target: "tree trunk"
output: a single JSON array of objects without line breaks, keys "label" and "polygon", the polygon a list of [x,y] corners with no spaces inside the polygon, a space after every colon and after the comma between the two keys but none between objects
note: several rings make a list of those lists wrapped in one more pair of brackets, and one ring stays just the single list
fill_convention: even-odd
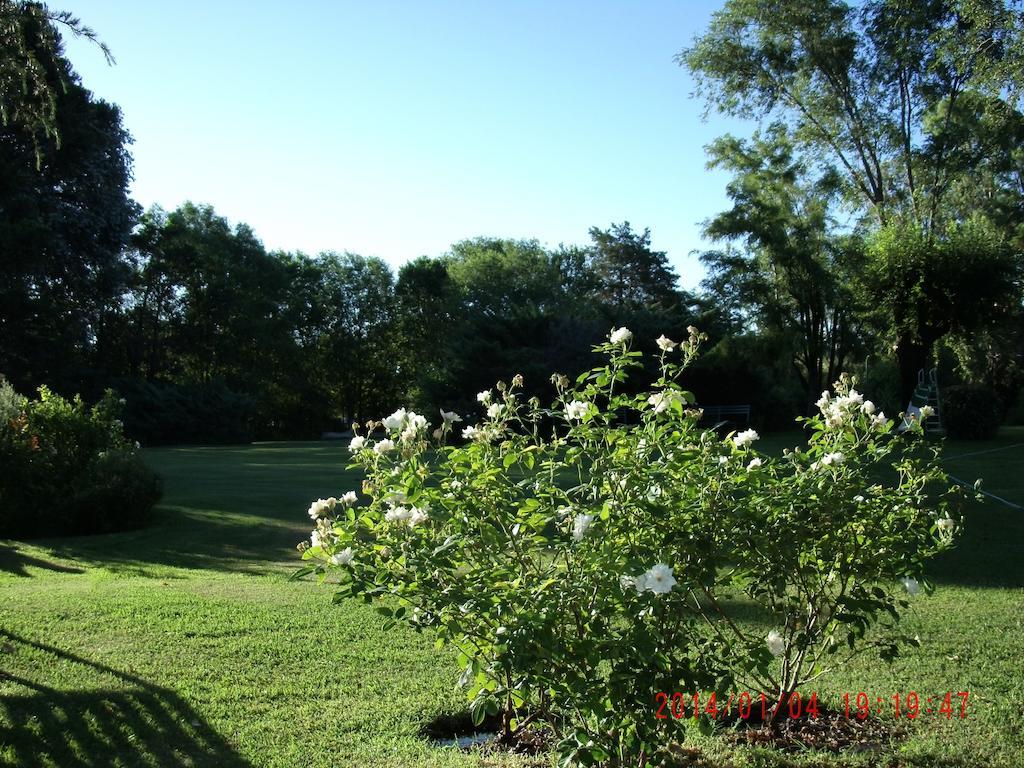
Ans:
[{"label": "tree trunk", "polygon": [[931,346],[907,339],[901,339],[896,351],[900,377],[900,407],[905,408],[910,402],[918,383],[918,372],[926,367],[930,358]]}]

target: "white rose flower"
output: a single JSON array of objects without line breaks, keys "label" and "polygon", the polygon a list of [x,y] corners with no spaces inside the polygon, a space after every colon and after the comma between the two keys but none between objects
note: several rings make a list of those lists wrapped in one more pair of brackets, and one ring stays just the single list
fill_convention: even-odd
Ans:
[{"label": "white rose flower", "polygon": [[462,419],[457,413],[453,411],[447,412],[442,409],[441,408],[440,412],[442,419],[445,424],[450,424],[463,421]]},{"label": "white rose flower", "polygon": [[312,548],[321,546],[322,542],[320,534],[318,530],[312,530],[310,538]]},{"label": "white rose flower", "polygon": [[411,510],[403,506],[394,506],[385,515],[385,521],[392,523],[401,523],[410,520]]},{"label": "white rose flower", "polygon": [[311,503],[308,512],[310,518],[314,520],[327,515],[331,508],[328,500],[323,499],[319,499]]},{"label": "white rose flower", "polygon": [[643,592],[646,588],[646,578],[645,574],[642,574],[634,576],[624,574],[620,578],[620,584],[622,588],[627,590],[631,588],[636,590],[638,592]]},{"label": "white rose flower", "polygon": [[756,457],[751,460],[747,466],[747,470],[750,471],[760,468],[762,465],[762,458]]},{"label": "white rose flower", "polygon": [[413,507],[409,510],[408,523],[410,528],[415,527],[428,519],[428,515],[425,509],[418,507]]},{"label": "white rose flower", "polygon": [[836,465],[841,464],[845,459],[844,453],[839,452],[831,452],[824,455],[820,461],[821,465],[828,466],[835,464]]},{"label": "white rose flower", "polygon": [[718,457],[718,461],[720,465],[724,465],[728,463],[730,457],[723,455]]},{"label": "white rose flower", "polygon": [[477,439],[481,434],[482,431],[477,427],[472,425],[464,428],[462,432],[462,436],[464,439],[471,440]]},{"label": "white rose flower", "polygon": [[566,405],[566,415],[569,420],[580,420],[587,412],[590,406],[590,404],[586,402],[577,400],[574,400]]},{"label": "white rose flower", "polygon": [[663,334],[655,341],[660,349],[665,352],[670,352],[677,346],[677,342],[674,342]]},{"label": "white rose flower", "polygon": [[485,404],[489,404],[492,392],[490,390],[486,390],[477,394],[477,399],[480,403]]},{"label": "white rose flower", "polygon": [[363,436],[357,435],[353,437],[349,444],[349,450],[354,453],[364,448],[367,439]]},{"label": "white rose flower", "polygon": [[953,531],[955,527],[956,523],[952,518],[947,516],[938,520],[936,523],[937,526],[940,531]]},{"label": "white rose flower", "polygon": [[919,589],[919,584],[917,580],[911,577],[903,577],[900,581],[910,596],[913,596],[917,594]]},{"label": "white rose flower", "polygon": [[331,562],[336,565],[348,565],[353,561],[354,555],[353,551],[351,547],[348,547],[343,550],[335,554],[331,558]]},{"label": "white rose flower", "polygon": [[495,403],[488,406],[486,411],[489,418],[495,418],[499,416],[502,410],[503,406],[499,403]]},{"label": "white rose flower", "polygon": [[620,327],[620,328],[612,330],[609,337],[611,342],[615,344],[623,344],[629,341],[632,337],[632,333],[627,327]]},{"label": "white rose flower", "polygon": [[383,420],[383,425],[390,431],[395,431],[401,428],[404,424],[406,419],[407,413],[404,408],[400,408],[394,412]]},{"label": "white rose flower", "polygon": [[340,502],[345,505],[351,506],[357,502],[357,495],[355,491],[348,491],[341,497]]},{"label": "white rose flower", "polygon": [[388,439],[381,440],[373,446],[373,450],[376,454],[381,455],[394,449],[395,445],[393,441]]},{"label": "white rose flower", "polygon": [[816,403],[817,407],[823,412],[825,411],[828,406],[830,402],[830,394],[828,390],[822,392],[821,396]]},{"label": "white rose flower", "polygon": [[868,400],[862,404],[861,409],[865,414],[870,415],[875,413],[876,408],[873,402]]},{"label": "white rose flower", "polygon": [[932,417],[936,413],[933,407],[929,405],[923,405],[920,409],[920,416],[922,420]]},{"label": "white rose flower", "polygon": [[664,594],[670,591],[677,583],[673,576],[672,568],[665,564],[659,563],[654,566],[643,575],[644,580],[645,590],[658,594]]},{"label": "white rose flower", "polygon": [[785,649],[785,644],[782,635],[776,630],[771,630],[766,637],[766,643],[770,652],[776,658],[782,655]]},{"label": "white rose flower", "polygon": [[748,429],[733,436],[732,440],[737,448],[745,448],[755,441],[759,439],[758,433],[752,429]]},{"label": "white rose flower", "polygon": [[661,413],[668,409],[676,399],[674,395],[666,392],[659,392],[649,396],[647,401],[653,408],[655,414]]},{"label": "white rose flower", "polygon": [[586,514],[579,514],[574,518],[573,531],[573,538],[576,542],[580,542],[586,534],[594,519],[594,515]]}]

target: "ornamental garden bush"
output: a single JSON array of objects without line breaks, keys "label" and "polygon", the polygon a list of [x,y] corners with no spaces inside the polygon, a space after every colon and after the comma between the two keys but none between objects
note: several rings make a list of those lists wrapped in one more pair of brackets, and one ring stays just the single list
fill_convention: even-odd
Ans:
[{"label": "ornamental garden bush", "polygon": [[[916,590],[931,588],[924,576],[925,560],[951,544],[957,530],[949,487],[918,425],[904,435],[843,377],[819,402],[819,414],[804,420],[809,442],[774,459],[756,451],[757,433],[750,429],[724,437],[697,427],[701,415],[678,380],[704,339],[694,328],[683,343],[660,337],[659,375],[647,393],[623,394],[628,374],[642,366],[628,329],[618,328],[595,350],[605,361],[576,380],[553,376],[558,399],[549,407],[522,398],[520,376],[477,395],[485,415],[474,425],[444,410],[435,429],[419,414],[400,409],[351,440],[353,463],[365,471],[363,487],[309,506],[316,528],[301,548],[305,568],[338,583],[337,600],[353,595],[375,603],[388,623],[404,622],[457,649],[473,718],[500,714],[505,738],[542,723],[551,732],[564,765],[643,765],[657,763],[667,745],[684,740],[687,721],[654,717],[658,691],[758,691],[782,699],[855,654],[873,651],[888,659],[916,640],[899,631],[899,617]],[[739,620],[735,597],[757,604],[763,624]]]},{"label": "ornamental garden bush", "polygon": [[160,478],[141,461],[136,446],[125,438],[119,415],[123,404],[109,389],[99,402],[89,407],[78,396],[70,401],[41,386],[38,399],[20,397],[6,381],[0,381],[0,516],[0,536],[25,537],[101,533],[143,525],[162,491]]},{"label": "ornamental garden bush", "polygon": [[955,439],[970,439],[977,440],[992,439],[997,435],[1003,414],[1003,407],[994,391],[984,385],[952,385],[943,391],[942,412],[942,422],[948,436]]}]

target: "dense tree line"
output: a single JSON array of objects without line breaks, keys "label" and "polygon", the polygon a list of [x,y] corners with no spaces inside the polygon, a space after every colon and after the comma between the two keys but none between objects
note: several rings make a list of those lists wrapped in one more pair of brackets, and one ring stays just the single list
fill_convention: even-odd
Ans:
[{"label": "dense tree line", "polygon": [[473,393],[520,372],[531,394],[548,395],[551,372],[577,373],[590,365],[589,349],[615,325],[628,325],[648,347],[662,333],[682,339],[692,323],[711,335],[710,345],[686,382],[706,404],[750,403],[760,424],[780,427],[807,410],[838,373],[872,362],[871,374],[893,370],[890,409],[906,403],[918,371],[945,349],[964,378],[989,385],[1009,405],[1024,382],[1024,314],[1021,299],[1024,116],[1017,109],[1024,19],[1014,3],[948,0],[923,6],[885,0],[852,5],[836,0],[795,3],[729,0],[679,61],[693,72],[710,109],[762,121],[749,138],[724,136],[707,147],[709,165],[729,172],[729,208],[705,222],[706,235],[723,246],[702,255],[709,275],[696,295],[680,289],[665,253],[652,250],[650,233],[623,222],[591,229],[586,245],[547,247],[532,239],[472,238],[393,270],[380,259],[353,254],[268,252],[250,227],[230,224],[211,207],[186,203],[173,211],[140,209],[128,196],[132,160],[119,109],[86,91],[64,56],[59,29],[96,39],[78,20],[34,2],[0,2],[0,359],[0,372],[24,393],[41,384],[95,398],[109,385],[124,393],[135,432],[151,442],[310,436],[352,420],[367,420],[406,402],[425,412],[474,408]]}]

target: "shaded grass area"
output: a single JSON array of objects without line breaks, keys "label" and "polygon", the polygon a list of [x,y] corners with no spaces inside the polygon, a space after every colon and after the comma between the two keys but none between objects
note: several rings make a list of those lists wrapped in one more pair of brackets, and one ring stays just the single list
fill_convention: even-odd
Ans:
[{"label": "shaded grass area", "polygon": [[[309,532],[305,510],[311,499],[358,487],[359,477],[344,470],[346,455],[341,444],[295,443],[238,447],[155,449],[145,455],[165,478],[166,494],[153,527],[123,534],[0,545],[0,765],[417,766],[522,765],[517,758],[482,757],[433,747],[418,734],[437,714],[459,711],[465,704],[453,685],[458,673],[452,655],[435,649],[431,639],[400,627],[385,633],[375,612],[352,600],[333,607],[330,588],[285,580],[298,561],[293,545]],[[909,738],[878,753],[789,755],[729,745],[721,738],[688,734],[704,765],[796,765],[1024,766],[1024,673],[1020,672],[1024,651],[1024,515],[991,502],[967,508],[967,529],[958,549],[934,563],[935,594],[918,596],[906,621],[924,645],[890,666],[863,658],[841,669],[817,690],[826,701],[841,707],[843,691],[886,697],[915,690],[924,698],[949,691],[971,691],[968,720],[925,715],[908,724]],[[966,479],[982,476],[992,492],[1024,504],[1024,447],[968,457],[962,454],[1024,442],[1024,430],[1006,430],[997,442],[948,444],[949,471]],[[768,437],[759,446],[772,453],[799,442],[799,434]]]}]

